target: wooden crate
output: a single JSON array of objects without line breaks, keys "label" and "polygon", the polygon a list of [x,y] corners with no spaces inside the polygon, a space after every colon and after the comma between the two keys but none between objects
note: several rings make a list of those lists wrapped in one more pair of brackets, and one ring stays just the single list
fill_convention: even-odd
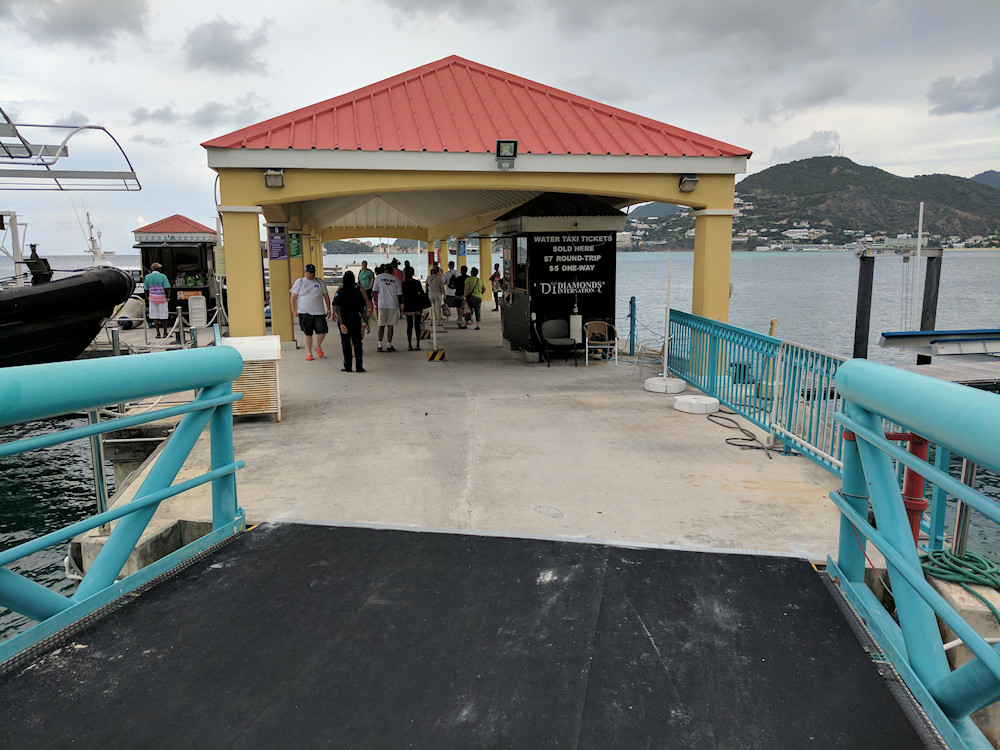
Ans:
[{"label": "wooden crate", "polygon": [[281,417],[277,361],[246,361],[241,375],[234,383],[233,388],[234,392],[242,392],[245,398],[233,403],[233,415],[268,414],[273,412],[280,423]]},{"label": "wooden crate", "polygon": [[264,336],[262,337],[234,337],[221,339],[220,344],[236,348],[240,353],[244,361],[243,372],[233,385],[233,390],[244,394],[243,400],[233,403],[233,415],[275,414],[277,421],[281,421],[278,363],[280,356],[280,336]]}]

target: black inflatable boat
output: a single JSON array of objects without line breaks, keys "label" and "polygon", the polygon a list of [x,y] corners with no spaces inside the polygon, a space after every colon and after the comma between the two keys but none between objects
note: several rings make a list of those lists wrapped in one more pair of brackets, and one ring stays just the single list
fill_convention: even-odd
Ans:
[{"label": "black inflatable boat", "polygon": [[0,367],[35,364],[74,359],[80,355],[97,335],[105,319],[132,294],[135,283],[130,275],[116,268],[95,268],[73,276],[30,286],[0,290]]}]

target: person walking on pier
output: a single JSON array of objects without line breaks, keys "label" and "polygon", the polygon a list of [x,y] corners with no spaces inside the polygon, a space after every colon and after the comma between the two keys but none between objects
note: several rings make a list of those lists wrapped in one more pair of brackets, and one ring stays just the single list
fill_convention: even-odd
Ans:
[{"label": "person walking on pier", "polygon": [[344,273],[342,284],[334,296],[332,303],[335,317],[339,322],[343,356],[342,372],[350,372],[355,371],[359,373],[367,372],[363,366],[363,334],[370,329],[366,319],[371,306],[365,289],[356,284],[353,272],[349,270]]},{"label": "person walking on pier", "polygon": [[465,297],[467,302],[476,321],[475,329],[480,329],[482,296],[485,290],[484,284],[478,276],[478,268],[473,267],[465,285]]},{"label": "person walking on pier", "polygon": [[368,263],[365,259],[361,264],[361,268],[357,278],[358,283],[370,299],[373,282],[376,274],[368,267]]},{"label": "person walking on pier", "polygon": [[443,275],[443,281],[445,292],[445,304],[450,307],[454,307],[454,286],[452,283],[452,278],[457,275],[454,261],[449,261],[448,265],[448,269]]},{"label": "person walking on pier", "polygon": [[[396,351],[392,344],[394,326],[398,320],[402,291],[400,282],[393,273],[391,266],[385,265],[382,272],[376,276],[373,287],[378,300],[378,352],[386,351],[391,353]],[[383,336],[387,333],[387,346],[383,350]]]},{"label": "person walking on pier", "polygon": [[499,303],[502,293],[502,276],[499,263],[494,265],[494,270],[489,279],[495,306],[492,311],[499,311]]},{"label": "person walking on pier", "polygon": [[330,296],[323,280],[316,277],[316,266],[308,263],[304,269],[305,276],[296,281],[291,289],[290,302],[292,314],[298,316],[300,327],[304,335],[307,351],[306,361],[314,360],[313,336],[316,336],[315,352],[317,357],[324,358],[322,344],[329,329],[327,321],[333,314]]},{"label": "person walking on pier", "polygon": [[453,306],[456,310],[458,319],[458,327],[463,329],[468,327],[468,321],[464,309],[466,301],[465,296],[466,283],[468,279],[468,270],[467,266],[461,266],[459,274],[452,278],[453,290]]},{"label": "person walking on pier", "polygon": [[439,326],[443,325],[443,314],[445,289],[441,267],[434,265],[431,270],[426,283],[426,290],[431,301],[432,321],[435,326]]},{"label": "person walking on pier", "polygon": [[[406,266],[404,272],[406,277],[402,285],[402,310],[407,320],[407,334],[408,348],[411,351],[420,349],[420,340],[422,328],[422,316],[427,296],[419,281],[414,276],[414,270],[412,266]],[[413,338],[414,328],[416,332],[416,347],[413,346]]]},{"label": "person walking on pier", "polygon": [[167,323],[169,315],[167,295],[166,290],[170,288],[170,284],[166,275],[161,272],[162,265],[155,262],[150,265],[151,272],[144,277],[144,289],[148,293],[149,305],[149,318],[152,322],[156,331],[156,338],[162,338],[167,336]]}]

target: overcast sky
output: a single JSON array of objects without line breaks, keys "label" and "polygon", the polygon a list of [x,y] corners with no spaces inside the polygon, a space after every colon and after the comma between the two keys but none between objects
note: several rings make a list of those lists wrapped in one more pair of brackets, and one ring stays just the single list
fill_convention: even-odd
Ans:
[{"label": "overcast sky", "polygon": [[[0,191],[0,210],[16,210],[29,224],[27,239],[49,255],[84,253],[83,211],[89,210],[106,249],[131,254],[132,230],[177,212],[214,228],[214,177],[199,143],[267,118],[332,97],[453,54],[751,150],[750,173],[790,160],[837,153],[903,177],[940,172],[966,177],[1000,167],[1000,1],[988,0],[581,0],[287,0],[281,3],[237,0],[0,0],[3,63],[0,67],[0,106],[18,123],[102,124],[122,144],[144,188],[136,193],[53,193]],[[95,145],[107,169],[122,169],[121,163]],[[82,139],[71,155],[85,153]]]}]

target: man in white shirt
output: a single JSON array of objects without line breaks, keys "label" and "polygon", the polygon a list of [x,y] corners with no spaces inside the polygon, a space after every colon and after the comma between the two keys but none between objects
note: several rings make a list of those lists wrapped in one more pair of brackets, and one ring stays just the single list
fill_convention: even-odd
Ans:
[{"label": "man in white shirt", "polygon": [[[399,312],[402,289],[400,282],[392,272],[391,266],[385,266],[385,271],[377,275],[373,284],[373,292],[377,295],[378,303],[378,340],[377,351],[395,352],[392,342],[394,326],[399,318]],[[387,348],[383,350],[383,335],[387,328]]]},{"label": "man in white shirt", "polygon": [[307,351],[306,361],[314,360],[313,334],[316,336],[315,354],[319,358],[323,358],[324,354],[321,345],[328,331],[328,320],[332,315],[331,299],[324,282],[315,275],[316,269],[314,264],[307,264],[304,269],[305,275],[296,281],[291,289],[290,301],[292,314],[298,316],[300,327],[304,335]]}]

